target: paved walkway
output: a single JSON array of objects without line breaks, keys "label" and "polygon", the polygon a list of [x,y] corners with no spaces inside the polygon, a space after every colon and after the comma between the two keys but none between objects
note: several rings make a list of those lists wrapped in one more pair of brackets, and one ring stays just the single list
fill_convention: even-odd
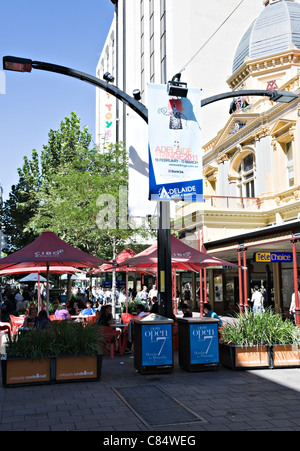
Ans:
[{"label": "paved walkway", "polygon": [[191,434],[197,431],[300,431],[300,369],[290,369],[235,371],[222,367],[215,371],[190,373],[179,368],[176,354],[173,373],[160,375],[142,375],[134,371],[133,355],[117,356],[112,361],[107,354],[103,361],[101,382],[77,383],[69,383],[54,385],[0,389],[0,431],[24,430],[29,431],[74,431],[92,430],[97,431],[137,431],[158,432],[175,431],[179,434]]}]

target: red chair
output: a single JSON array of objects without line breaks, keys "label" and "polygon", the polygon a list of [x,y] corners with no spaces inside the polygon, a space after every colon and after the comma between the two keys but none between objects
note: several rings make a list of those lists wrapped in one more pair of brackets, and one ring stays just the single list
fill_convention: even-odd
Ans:
[{"label": "red chair", "polygon": [[96,321],[97,317],[94,315],[90,316],[88,316],[84,317],[86,321],[92,323],[96,323]]},{"label": "red chair", "polygon": [[110,351],[110,355],[111,359],[114,359],[115,344],[115,340],[118,340],[120,336],[120,332],[113,328],[108,326],[103,326],[103,330],[105,338],[106,343],[106,347],[109,347]]},{"label": "red chair", "polygon": [[128,327],[129,326],[125,327],[123,333],[121,333],[118,340],[119,350],[120,355],[123,356],[127,347],[128,341]]},{"label": "red chair", "polygon": [[10,325],[6,324],[8,325],[0,325],[0,332],[3,332],[8,336],[10,343],[12,340],[11,328]]},{"label": "red chair", "polygon": [[17,317],[13,315],[10,315],[10,318],[11,332],[13,336],[17,334],[18,332],[19,327],[21,327],[22,326],[24,322],[24,318]]},{"label": "red chair", "polygon": [[129,313],[121,313],[121,318],[123,323],[125,324],[130,323],[131,320],[137,318],[137,316],[135,315],[133,315]]}]

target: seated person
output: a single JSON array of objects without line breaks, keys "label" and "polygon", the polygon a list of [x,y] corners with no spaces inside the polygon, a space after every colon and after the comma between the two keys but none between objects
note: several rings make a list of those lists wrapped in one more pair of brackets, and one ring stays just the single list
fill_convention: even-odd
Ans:
[{"label": "seated person", "polygon": [[35,323],[35,321],[38,315],[38,311],[36,307],[34,305],[29,308],[28,314],[25,318],[23,325],[24,328],[33,328]]},{"label": "seated person", "polygon": [[110,326],[115,323],[115,320],[112,315],[112,306],[109,304],[105,304],[107,305],[103,305],[100,311],[100,313],[97,320],[97,324],[101,326]]},{"label": "seated person", "polygon": [[47,313],[45,310],[41,310],[36,318],[34,322],[34,328],[37,329],[44,329],[50,326],[51,323],[47,315]]},{"label": "seated person", "polygon": [[80,313],[79,316],[90,316],[95,315],[95,310],[96,309],[92,308],[92,305],[90,301],[87,301],[86,304],[85,310],[84,308]]},{"label": "seated person", "polygon": [[77,315],[78,311],[76,302],[72,299],[69,301],[67,301],[67,308],[71,316],[73,316]]},{"label": "seated person", "polygon": [[158,314],[159,312],[159,307],[158,302],[153,302],[152,306],[151,307],[150,312],[154,314]]},{"label": "seated person", "polygon": [[203,308],[204,313],[204,317],[208,317],[212,318],[217,319],[219,320],[218,325],[218,327],[222,327],[223,326],[223,322],[222,321],[216,313],[212,311],[212,307],[210,303],[204,303]]},{"label": "seated person", "polygon": [[69,311],[68,311],[65,303],[61,303],[63,304],[60,304],[54,314],[54,318],[57,319],[71,319],[71,315],[70,315]]},{"label": "seated person", "polygon": [[13,304],[6,295],[3,298],[3,303],[1,307],[1,322],[10,322],[10,315],[13,314],[14,309],[13,308]]},{"label": "seated person", "polygon": [[185,318],[190,317],[192,317],[193,316],[191,311],[190,311],[189,307],[187,303],[184,303],[182,306],[183,317]]},{"label": "seated person", "polygon": [[141,317],[149,315],[148,314],[148,312],[145,312],[145,308],[144,305],[140,304],[139,304],[136,309],[137,311],[137,317]]}]

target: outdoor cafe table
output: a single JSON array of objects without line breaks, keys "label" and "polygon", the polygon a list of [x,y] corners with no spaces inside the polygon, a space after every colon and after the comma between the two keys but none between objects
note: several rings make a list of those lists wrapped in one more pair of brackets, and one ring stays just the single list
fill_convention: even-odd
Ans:
[{"label": "outdoor cafe table", "polygon": [[94,318],[97,316],[95,315],[84,316],[82,315],[72,315],[71,318],[73,321],[78,322],[88,322],[90,318]]}]

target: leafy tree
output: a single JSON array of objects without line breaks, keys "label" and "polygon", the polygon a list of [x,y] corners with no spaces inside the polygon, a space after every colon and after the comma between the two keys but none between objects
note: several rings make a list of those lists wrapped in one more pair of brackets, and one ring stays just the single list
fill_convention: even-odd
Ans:
[{"label": "leafy tree", "polygon": [[56,173],[57,168],[73,161],[77,154],[83,151],[88,151],[92,140],[92,137],[86,125],[81,132],[80,125],[80,119],[73,111],[70,118],[66,117],[64,121],[61,121],[59,130],[50,130],[48,137],[48,144],[44,146],[41,155],[41,175],[43,182]]},{"label": "leafy tree", "polygon": [[9,198],[4,205],[2,223],[3,231],[6,235],[7,247],[4,251],[10,253],[23,247],[31,242],[44,231],[50,230],[72,245],[92,254],[108,259],[112,258],[114,248],[118,253],[125,245],[134,246],[136,233],[140,236],[148,235],[149,231],[144,225],[138,228],[127,221],[128,164],[126,151],[122,144],[107,146],[104,153],[99,152],[97,148],[91,145],[92,139],[87,127],[80,128],[80,119],[74,112],[61,123],[59,130],[50,130],[47,145],[43,146],[40,158],[34,149],[31,160],[25,157],[23,166],[19,171],[19,183],[12,188]]},{"label": "leafy tree", "polygon": [[86,128],[80,133],[80,121],[73,112],[70,119],[66,118],[59,131],[50,132],[48,145],[44,147],[41,157],[41,181],[38,193],[39,201],[39,207],[27,224],[26,231],[38,234],[46,230],[51,230],[71,244],[87,252],[108,259],[112,258],[114,245],[119,251],[125,243],[134,242],[136,232],[143,235],[147,232],[142,228],[136,230],[134,225],[128,224],[127,217],[127,203],[128,169],[127,153],[122,144],[109,145],[104,153],[100,153],[96,147],[90,148],[91,137]]}]

